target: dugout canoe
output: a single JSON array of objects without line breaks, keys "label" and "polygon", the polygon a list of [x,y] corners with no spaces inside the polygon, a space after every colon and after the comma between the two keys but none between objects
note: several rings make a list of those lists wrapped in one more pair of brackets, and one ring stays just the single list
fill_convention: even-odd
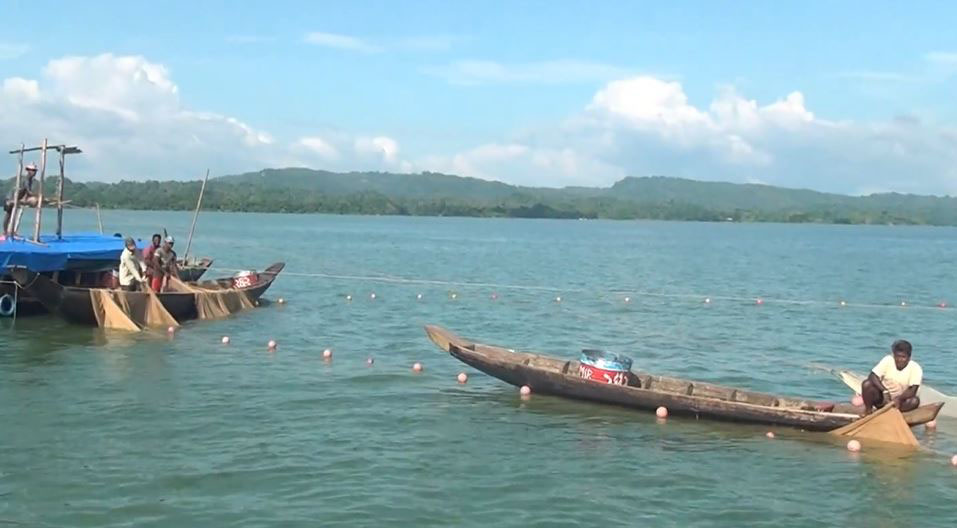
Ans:
[{"label": "dugout canoe", "polygon": [[[727,421],[793,427],[811,431],[831,431],[859,419],[859,409],[851,405],[811,401],[638,372],[629,373],[626,385],[608,384],[582,378],[579,373],[580,362],[576,360],[565,360],[471,341],[439,326],[429,325],[424,328],[428,336],[437,346],[459,360],[489,375],[516,386],[528,385],[534,393],[555,395],[653,412],[659,406],[667,407],[670,415],[683,415]],[[944,403],[933,403],[903,414],[910,426],[923,424],[936,418]]]},{"label": "dugout canoe", "polygon": [[203,258],[198,261],[192,261],[187,262],[182,260],[178,261],[178,277],[184,282],[192,282],[199,281],[202,276],[206,273],[213,263],[213,260],[209,258]]},{"label": "dugout canoe", "polygon": [[[21,268],[14,268],[10,273],[19,286],[37,300],[50,312],[74,323],[96,326],[97,322],[90,293],[91,288],[66,286],[56,283],[44,275]],[[265,293],[285,266],[285,263],[275,263],[258,274],[258,281],[247,287],[234,289],[232,277],[193,283],[198,287],[211,290],[235,289],[244,292],[251,301],[256,301]],[[190,292],[165,292],[156,294],[166,311],[180,322],[196,318],[197,314],[195,294]],[[133,302],[140,301],[150,294],[144,292],[126,292]]]}]

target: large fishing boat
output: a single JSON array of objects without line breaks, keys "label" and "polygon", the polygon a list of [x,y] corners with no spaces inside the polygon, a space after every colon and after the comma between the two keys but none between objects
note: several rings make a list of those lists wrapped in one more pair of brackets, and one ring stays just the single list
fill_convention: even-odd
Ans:
[{"label": "large fishing boat", "polygon": [[[121,234],[105,235],[98,215],[99,233],[63,234],[64,208],[70,204],[64,197],[66,158],[70,155],[83,153],[80,148],[63,144],[53,146],[45,139],[40,146],[27,148],[23,145],[9,153],[17,156],[17,171],[13,183],[13,191],[5,204],[5,218],[8,224],[0,227],[0,317],[33,315],[46,312],[45,304],[18,287],[10,272],[15,268],[40,274],[49,281],[65,287],[96,288],[110,285],[124,246]],[[198,281],[214,262],[209,258],[189,259],[187,246],[187,258],[179,262],[179,278],[186,282]],[[55,234],[41,234],[44,206],[57,208]],[[39,166],[29,181],[24,181],[24,154],[39,154]],[[29,206],[35,209],[32,234],[20,234],[20,224],[25,211]],[[58,174],[47,175],[48,159],[51,155],[57,159]],[[46,178],[55,178],[55,187],[51,196],[47,194]],[[21,189],[30,190],[30,198],[21,201]],[[137,240],[137,245],[141,250],[144,244]]]},{"label": "large fishing boat", "polygon": [[[284,267],[284,263],[275,263],[261,272],[251,272],[239,277],[232,277],[190,284],[184,289],[158,293],[146,292],[112,292],[122,298],[122,303],[128,311],[135,311],[137,306],[147,306],[151,297],[157,298],[166,312],[178,322],[202,317],[202,297],[220,294],[235,294],[242,302],[255,303],[272,284]],[[62,285],[39,273],[22,268],[15,268],[10,272],[18,285],[52,313],[74,323],[93,326],[103,326],[102,315],[97,313],[100,303],[97,295],[105,289]],[[225,308],[223,314],[238,311],[242,306]]]}]

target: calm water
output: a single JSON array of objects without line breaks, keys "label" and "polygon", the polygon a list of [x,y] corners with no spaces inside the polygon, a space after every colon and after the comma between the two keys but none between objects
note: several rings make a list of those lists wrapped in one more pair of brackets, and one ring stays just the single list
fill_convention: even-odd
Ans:
[{"label": "calm water", "polygon": [[[473,371],[434,348],[421,331],[425,323],[439,323],[476,339],[572,358],[585,346],[627,352],[646,370],[807,397],[845,399],[849,391],[817,366],[869,369],[898,337],[910,338],[930,384],[956,394],[957,310],[932,308],[940,301],[957,302],[957,229],[861,227],[208,214],[201,218],[193,248],[225,269],[257,267],[284,259],[288,268],[267,296],[288,299],[224,321],[189,323],[176,335],[124,335],[65,325],[51,318],[0,322],[0,524],[57,526],[953,526],[957,521],[957,470],[947,464],[957,447],[957,423],[942,420],[938,433],[917,431],[924,450],[911,456],[867,450],[858,457],[814,435],[780,429],[776,440],[764,438],[766,429],[681,419],[659,424],[650,415],[537,395],[523,403],[514,388]],[[189,214],[103,212],[107,231],[129,230],[144,238],[162,225],[178,236],[183,251]],[[67,220],[76,230],[96,225],[91,214],[73,211]],[[405,277],[434,283],[375,282],[369,276]],[[331,365],[319,359],[326,346],[336,351]],[[361,277],[353,279],[310,277],[310,273]],[[464,369],[471,379],[462,387],[454,379]],[[265,351],[269,338],[280,342],[276,354]],[[424,362],[424,373],[410,372],[414,361]]]}]

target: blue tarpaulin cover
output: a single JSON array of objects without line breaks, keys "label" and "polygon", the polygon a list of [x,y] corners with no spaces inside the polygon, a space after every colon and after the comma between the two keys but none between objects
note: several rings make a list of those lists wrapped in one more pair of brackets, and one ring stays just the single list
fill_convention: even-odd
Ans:
[{"label": "blue tarpaulin cover", "polygon": [[41,235],[40,244],[20,239],[8,239],[0,241],[0,272],[11,267],[24,267],[37,272],[46,272],[70,269],[83,266],[91,261],[118,261],[124,246],[124,238],[97,234],[64,235],[61,240],[54,235]]}]

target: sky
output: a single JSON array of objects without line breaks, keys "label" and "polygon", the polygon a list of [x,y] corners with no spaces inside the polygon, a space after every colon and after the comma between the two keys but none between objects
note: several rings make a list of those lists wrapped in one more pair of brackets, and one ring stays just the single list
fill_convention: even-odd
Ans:
[{"label": "sky", "polygon": [[229,2],[93,2],[63,11],[46,2],[0,0],[0,144],[11,148],[43,141],[74,144],[85,151],[68,162],[68,176],[80,180],[198,179],[208,168],[216,175],[292,166],[330,170],[433,171],[534,186],[608,186],[626,176],[664,175],[703,180],[762,183],[852,194],[879,192],[957,194],[957,2],[779,2],[497,1]]}]

